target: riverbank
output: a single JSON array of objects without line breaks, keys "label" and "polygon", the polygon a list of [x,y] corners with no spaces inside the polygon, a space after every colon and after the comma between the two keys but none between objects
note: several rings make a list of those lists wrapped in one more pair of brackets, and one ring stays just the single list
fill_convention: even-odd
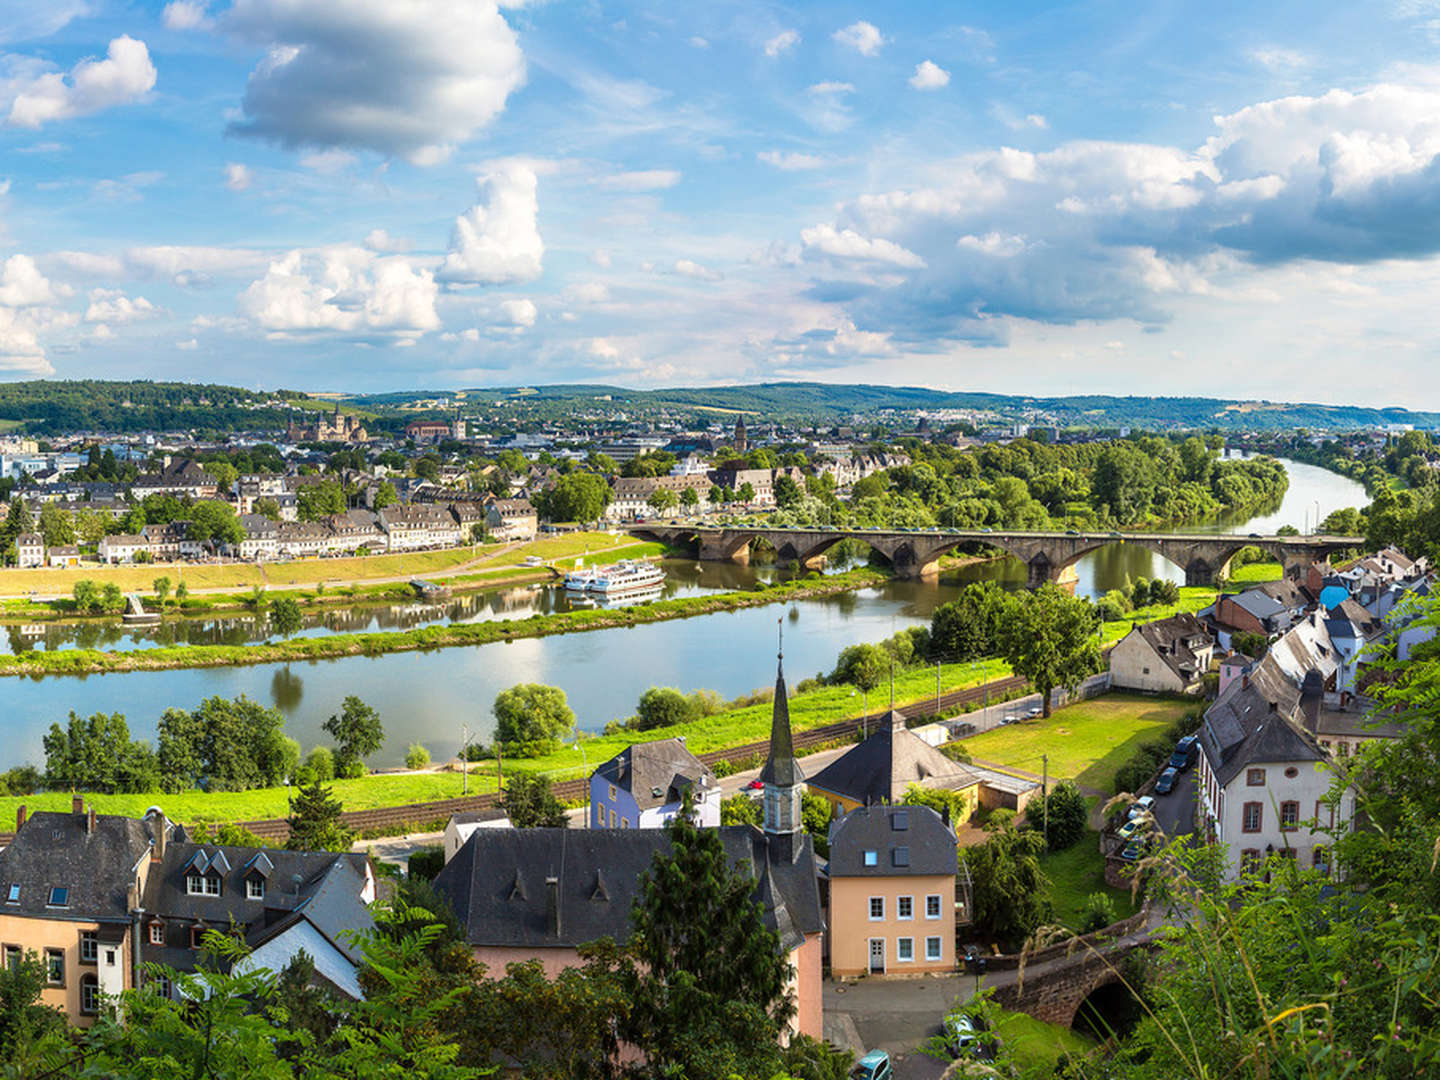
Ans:
[{"label": "riverbank", "polygon": [[[126,591],[140,592],[148,607],[154,609],[153,581],[162,576],[185,581],[191,592],[182,603],[171,599],[165,613],[167,617],[205,616],[233,611],[255,610],[253,588],[263,588],[265,602],[288,597],[305,606],[341,606],[357,602],[414,599],[410,579],[421,578],[464,592],[550,580],[580,558],[595,564],[667,554],[665,545],[604,532],[586,532],[510,545],[346,559],[308,559],[286,563],[230,564],[219,566],[162,564],[60,571],[0,571],[0,588],[13,587],[13,574],[63,574],[72,591],[76,581],[89,579],[101,585],[114,581]],[[47,600],[10,598],[0,602],[0,625],[61,620],[119,622],[111,615],[81,616],[70,597],[61,596]],[[238,568],[272,575],[236,593],[193,585],[197,574]],[[309,588],[287,589],[275,585],[305,581]],[[546,565],[542,567],[524,566],[525,559],[539,557]],[[361,571],[363,577],[346,577]]]},{"label": "riverbank", "polygon": [[659,601],[627,608],[576,611],[511,620],[429,627],[407,631],[333,635],[246,646],[202,645],[154,648],[117,653],[97,650],[30,651],[0,658],[0,675],[78,675],[320,660],[462,646],[476,646],[504,641],[602,629],[621,628],[778,603],[824,597],[883,583],[889,575],[869,568],[758,586],[751,592],[729,592]]}]

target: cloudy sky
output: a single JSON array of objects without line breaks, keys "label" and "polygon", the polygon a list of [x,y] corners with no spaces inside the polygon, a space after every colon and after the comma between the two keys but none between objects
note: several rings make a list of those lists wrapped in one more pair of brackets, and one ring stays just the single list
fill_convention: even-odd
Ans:
[{"label": "cloudy sky", "polygon": [[200,378],[249,386],[368,390],[592,380],[639,386],[808,378],[1034,393],[1202,394],[1440,407],[1440,0],[1110,3],[676,3],[672,0],[159,0],[5,0],[0,5],[0,376]]}]

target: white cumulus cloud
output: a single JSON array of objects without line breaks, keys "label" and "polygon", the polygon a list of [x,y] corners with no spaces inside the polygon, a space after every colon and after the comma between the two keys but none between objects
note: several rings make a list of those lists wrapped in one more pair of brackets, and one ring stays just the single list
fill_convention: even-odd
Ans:
[{"label": "white cumulus cloud", "polygon": [[525,78],[525,61],[516,36],[493,0],[409,0],[405,4],[352,0],[236,0],[222,22],[236,36],[266,48],[266,55],[249,77],[242,103],[243,118],[231,123],[231,132],[273,140],[287,147],[368,149],[423,165],[436,164],[496,117]]},{"label": "white cumulus cloud", "polygon": [[925,260],[915,253],[888,239],[867,237],[852,229],[837,229],[834,225],[823,224],[802,231],[801,238],[806,251],[839,259],[872,261],[907,268],[921,268],[926,265]]},{"label": "white cumulus cloud", "polygon": [[861,20],[834,32],[833,38],[837,43],[854,49],[866,57],[874,56],[885,43],[885,39],[879,30],[871,23]]},{"label": "white cumulus cloud", "polygon": [[799,152],[773,151],[761,151],[756,154],[758,160],[782,171],[797,171],[814,169],[822,167],[828,162],[821,156]]},{"label": "white cumulus cloud", "polygon": [[769,57],[774,58],[794,47],[801,39],[800,34],[792,29],[787,29],[768,39],[764,44],[764,52]]},{"label": "white cumulus cloud", "polygon": [[711,282],[723,280],[723,274],[689,259],[679,259],[673,265],[673,269],[676,274],[696,280]]},{"label": "white cumulus cloud", "polygon": [[329,331],[361,336],[384,336],[399,343],[440,326],[435,307],[438,287],[431,272],[396,256],[379,256],[361,247],[342,247],[313,252],[296,250],[271,263],[264,276],[250,285],[240,296],[240,310],[263,329],[284,334],[307,331]]},{"label": "white cumulus cloud", "polygon": [[83,317],[87,323],[127,323],[150,317],[159,313],[159,309],[143,296],[131,299],[121,290],[99,288],[90,291],[90,303]]},{"label": "white cumulus cloud", "polygon": [[124,35],[110,41],[105,59],[84,59],[75,64],[67,74],[33,63],[23,65],[19,75],[0,85],[0,105],[8,105],[7,123],[16,127],[38,128],[47,123],[85,115],[139,100],[155,86],[157,73],[144,42]]},{"label": "white cumulus cloud", "polygon": [[925,60],[917,65],[914,73],[908,81],[911,87],[918,90],[939,90],[950,83],[950,73],[929,60]]},{"label": "white cumulus cloud", "polygon": [[482,200],[456,220],[450,248],[438,275],[442,281],[460,284],[502,284],[534,280],[541,275],[544,244],[538,228],[537,176],[533,168],[522,163],[508,162],[499,164],[489,173],[478,178]]},{"label": "white cumulus cloud", "polygon": [[240,163],[227,163],[224,168],[225,182],[226,188],[232,191],[242,191],[250,187],[253,181],[253,171],[247,166]]},{"label": "white cumulus cloud", "polygon": [[22,254],[17,254],[9,257],[0,268],[0,306],[19,308],[56,304],[63,296],[69,295],[69,290],[53,283],[41,273],[32,257]]},{"label": "white cumulus cloud", "polygon": [[500,305],[500,311],[504,321],[511,326],[521,328],[533,327],[538,313],[536,306],[531,300],[522,298],[502,301]]},{"label": "white cumulus cloud", "polygon": [[596,182],[597,186],[612,190],[638,192],[666,189],[677,185],[682,177],[682,173],[675,170],[658,169],[626,172],[600,178]]},{"label": "white cumulus cloud", "polygon": [[194,2],[190,0],[174,0],[163,9],[163,23],[167,28],[182,31],[208,29],[213,25],[213,21],[207,13],[206,4]]}]

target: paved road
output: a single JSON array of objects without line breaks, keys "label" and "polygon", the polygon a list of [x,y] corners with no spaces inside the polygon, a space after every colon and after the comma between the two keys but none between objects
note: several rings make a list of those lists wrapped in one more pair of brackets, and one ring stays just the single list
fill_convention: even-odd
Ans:
[{"label": "paved road", "polygon": [[1156,795],[1156,804],[1153,812],[1157,823],[1166,835],[1174,837],[1188,835],[1195,831],[1195,819],[1198,797],[1196,786],[1197,770],[1193,768],[1181,775],[1179,781],[1168,795]]}]

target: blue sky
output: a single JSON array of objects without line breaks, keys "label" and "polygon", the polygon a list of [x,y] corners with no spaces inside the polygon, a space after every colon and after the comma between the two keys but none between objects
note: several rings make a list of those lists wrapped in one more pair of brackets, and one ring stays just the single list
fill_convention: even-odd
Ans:
[{"label": "blue sky", "polygon": [[201,378],[250,386],[367,390],[589,380],[640,386],[809,378],[1031,393],[1202,394],[1440,407],[1440,3],[797,4],[442,0],[5,0],[0,18],[0,376]]}]

